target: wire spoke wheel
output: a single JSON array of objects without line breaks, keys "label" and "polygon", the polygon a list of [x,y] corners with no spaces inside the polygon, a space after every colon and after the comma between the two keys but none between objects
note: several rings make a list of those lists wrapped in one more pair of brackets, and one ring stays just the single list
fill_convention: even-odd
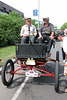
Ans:
[{"label": "wire spoke wheel", "polygon": [[4,64],[2,68],[1,78],[4,85],[9,86],[12,82],[14,76],[15,75],[10,72],[14,71],[14,65],[12,60],[10,59],[8,59]]}]

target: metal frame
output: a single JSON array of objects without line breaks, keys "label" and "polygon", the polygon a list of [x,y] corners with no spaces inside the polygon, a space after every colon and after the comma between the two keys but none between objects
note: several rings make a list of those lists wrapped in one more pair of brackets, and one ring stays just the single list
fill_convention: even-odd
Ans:
[{"label": "metal frame", "polygon": [[[38,71],[44,72],[44,74],[40,73],[42,74],[38,73],[38,76],[52,76],[50,77],[54,78],[54,73],[50,73],[45,67],[46,66],[50,67],[46,64],[48,63],[45,63],[48,61],[47,59],[46,62],[42,62],[38,61],[36,61],[36,65],[27,65],[23,63],[25,63],[25,61],[21,61],[19,62],[24,64],[20,64],[17,62],[19,61],[15,62],[20,65],[21,65],[21,67],[14,71],[9,72],[12,74],[10,75],[15,74],[20,74],[25,75],[25,72],[17,72],[20,70],[28,69],[26,70],[31,69],[31,70],[34,69]],[[53,62],[57,61],[51,58],[49,58],[49,60],[50,61],[55,61]],[[38,68],[41,67],[42,67],[42,69]]]}]

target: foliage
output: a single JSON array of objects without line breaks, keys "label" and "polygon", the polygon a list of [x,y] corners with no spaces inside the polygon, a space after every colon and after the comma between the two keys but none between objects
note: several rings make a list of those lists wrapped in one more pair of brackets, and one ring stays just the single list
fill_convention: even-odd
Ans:
[{"label": "foliage", "polygon": [[31,24],[35,25],[36,28],[38,28],[38,24],[35,24],[35,21],[38,21],[34,19],[31,21]]},{"label": "foliage", "polygon": [[18,13],[14,12],[10,12],[9,15],[0,14],[0,46],[13,45],[16,43],[18,43],[18,39],[21,28],[21,26],[25,24],[25,19],[22,19],[22,18]]},{"label": "foliage", "polygon": [[61,30],[65,30],[63,29],[67,28],[67,22],[66,22],[62,25]]}]

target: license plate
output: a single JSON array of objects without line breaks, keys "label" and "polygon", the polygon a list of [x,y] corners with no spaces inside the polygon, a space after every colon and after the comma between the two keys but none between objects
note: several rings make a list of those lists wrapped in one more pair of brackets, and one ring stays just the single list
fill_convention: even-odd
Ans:
[{"label": "license plate", "polygon": [[27,72],[26,71],[26,76],[29,77],[38,77],[38,73],[34,72],[36,71],[31,70]]}]

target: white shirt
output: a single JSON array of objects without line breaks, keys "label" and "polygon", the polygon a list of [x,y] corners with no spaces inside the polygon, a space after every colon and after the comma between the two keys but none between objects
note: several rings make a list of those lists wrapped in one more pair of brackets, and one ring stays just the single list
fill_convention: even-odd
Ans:
[{"label": "white shirt", "polygon": [[67,54],[67,37],[64,37],[63,44],[63,49],[66,54]]},{"label": "white shirt", "polygon": [[[29,35],[29,32],[27,24],[23,26],[22,26],[20,34],[20,36],[25,35]],[[30,27],[30,35],[32,35],[36,36],[37,35],[36,28],[35,26],[31,24]]]}]

